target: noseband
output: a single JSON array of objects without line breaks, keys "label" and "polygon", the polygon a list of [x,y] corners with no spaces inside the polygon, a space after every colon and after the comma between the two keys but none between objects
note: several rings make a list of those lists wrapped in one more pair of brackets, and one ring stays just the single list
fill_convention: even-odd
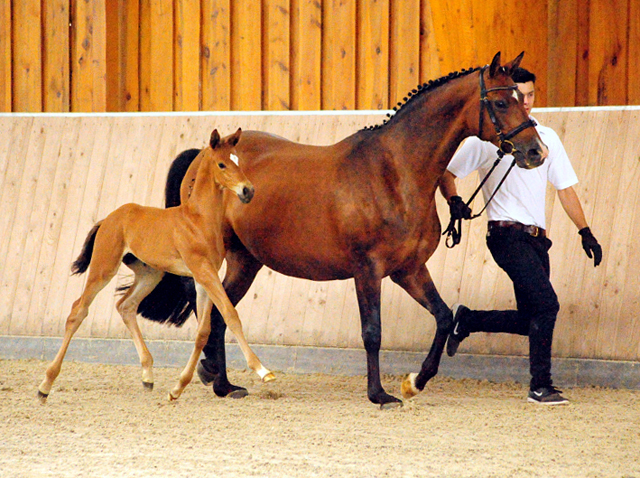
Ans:
[{"label": "noseband", "polygon": [[[534,127],[538,124],[534,120],[529,119],[507,133],[503,133],[500,127],[493,107],[487,96],[488,93],[496,91],[513,91],[517,90],[517,85],[495,87],[487,89],[484,80],[484,73],[488,66],[484,66],[480,72],[480,103],[479,126],[478,138],[481,136],[483,128],[484,108],[486,108],[497,135],[498,139],[499,147],[497,154],[497,158],[492,167],[482,180],[477,188],[470,198],[465,204],[469,206],[500,162],[502,158],[506,154],[513,154],[517,152],[521,153],[510,140],[515,136],[524,130],[530,127]],[[461,242],[461,218],[457,219],[452,218],[443,235],[448,235],[444,243],[448,248],[452,248]],[[474,219],[480,216],[484,212],[515,165],[516,161],[514,156],[513,161],[480,212],[471,216],[469,219]]]},{"label": "noseband", "polygon": [[482,135],[484,118],[483,111],[486,108],[497,135],[498,136],[499,148],[504,154],[512,154],[518,150],[510,139],[529,127],[534,127],[537,125],[535,121],[529,119],[507,133],[503,133],[499,126],[495,112],[492,105],[487,96],[488,93],[502,90],[513,91],[517,90],[517,85],[495,87],[487,89],[484,80],[484,73],[487,68],[487,65],[480,70],[480,104],[479,127],[478,138]]}]

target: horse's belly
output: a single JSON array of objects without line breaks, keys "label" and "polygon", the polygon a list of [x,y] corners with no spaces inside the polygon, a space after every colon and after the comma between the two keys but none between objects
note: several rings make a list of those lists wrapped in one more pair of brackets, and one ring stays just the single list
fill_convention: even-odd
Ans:
[{"label": "horse's belly", "polygon": [[266,230],[260,227],[260,223],[249,223],[244,226],[238,224],[233,228],[243,244],[251,254],[263,264],[280,273],[291,276],[313,280],[329,280],[344,279],[352,277],[351,264],[344,250],[340,250],[332,242],[313,234],[309,234],[307,230],[301,229],[297,231],[285,230]]}]

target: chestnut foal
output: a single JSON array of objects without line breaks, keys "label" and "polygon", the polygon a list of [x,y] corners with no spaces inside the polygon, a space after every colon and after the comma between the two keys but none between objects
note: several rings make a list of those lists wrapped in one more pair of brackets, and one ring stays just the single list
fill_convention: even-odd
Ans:
[{"label": "chestnut foal", "polygon": [[93,227],[86,240],[81,253],[71,269],[75,275],[90,271],[82,296],[74,303],[66,324],[63,342],[56,356],[47,369],[44,380],[39,387],[38,396],[43,404],[46,400],[54,382],[60,372],[62,363],[72,337],[88,314],[89,305],[115,275],[124,256],[129,253],[138,259],[127,264],[135,273],[134,283],[117,303],[117,308],[132,336],[141,361],[143,382],[147,388],[153,388],[153,359],[145,344],[136,319],[138,305],[158,284],[165,272],[193,278],[197,285],[197,307],[199,320],[194,350],[176,385],[169,394],[170,401],[177,399],[191,380],[201,352],[206,343],[211,330],[210,313],[212,303],[221,311],[225,321],[236,338],[249,366],[266,382],[276,378],[262,364],[247,344],[237,312],[227,296],[218,275],[225,253],[222,231],[223,188],[236,193],[241,202],[248,203],[253,198],[254,188],[239,167],[235,147],[241,135],[241,129],[222,140],[217,130],[212,131],[209,146],[200,152],[201,160],[189,198],[179,207],[163,209],[130,204],[123,205]]}]

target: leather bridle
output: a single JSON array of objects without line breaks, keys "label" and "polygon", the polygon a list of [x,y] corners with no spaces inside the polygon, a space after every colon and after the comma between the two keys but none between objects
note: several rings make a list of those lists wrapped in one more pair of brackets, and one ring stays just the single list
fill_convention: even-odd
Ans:
[{"label": "leather bridle", "polygon": [[503,133],[499,125],[493,106],[487,96],[488,93],[496,91],[513,91],[517,90],[517,85],[495,87],[487,89],[484,80],[484,72],[489,67],[485,66],[480,70],[480,104],[479,127],[478,137],[481,137],[483,128],[484,116],[482,111],[486,108],[497,135],[499,144],[499,149],[505,154],[512,154],[518,150],[510,140],[524,130],[530,127],[534,127],[538,124],[534,120],[529,119],[507,133]]},{"label": "leather bridle", "polygon": [[[513,91],[517,90],[517,85],[495,87],[487,89],[484,80],[484,72],[489,67],[485,66],[480,70],[480,103],[479,126],[478,138],[482,135],[484,116],[484,109],[486,108],[497,135],[499,145],[498,147],[497,158],[492,167],[482,180],[477,188],[465,204],[469,207],[472,202],[481,189],[498,165],[505,154],[510,154],[514,155],[514,159],[505,174],[480,212],[471,216],[469,219],[474,219],[480,216],[486,209],[504,182],[516,163],[515,153],[524,154],[516,148],[511,139],[524,130],[528,128],[538,126],[534,120],[529,119],[507,133],[503,133],[499,125],[493,106],[487,96],[488,93],[496,91]],[[444,243],[448,248],[452,248],[461,242],[461,226],[462,218],[456,219],[452,218],[443,235],[448,235]]]}]

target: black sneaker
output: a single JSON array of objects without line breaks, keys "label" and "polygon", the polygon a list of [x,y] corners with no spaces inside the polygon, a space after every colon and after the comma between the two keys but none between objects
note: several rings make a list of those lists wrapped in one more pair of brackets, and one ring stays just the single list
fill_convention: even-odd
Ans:
[{"label": "black sneaker", "polygon": [[535,390],[530,390],[528,396],[528,402],[534,403],[542,405],[557,405],[568,404],[570,401],[561,395],[562,391],[557,389],[552,386],[547,387],[542,387]]},{"label": "black sneaker", "polygon": [[449,357],[453,357],[456,353],[460,344],[469,334],[461,323],[461,313],[470,310],[465,306],[456,302],[451,309],[453,316],[453,328],[449,335],[446,346],[446,352]]}]

